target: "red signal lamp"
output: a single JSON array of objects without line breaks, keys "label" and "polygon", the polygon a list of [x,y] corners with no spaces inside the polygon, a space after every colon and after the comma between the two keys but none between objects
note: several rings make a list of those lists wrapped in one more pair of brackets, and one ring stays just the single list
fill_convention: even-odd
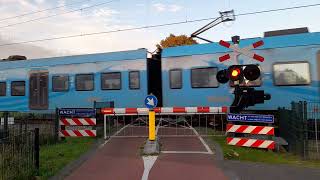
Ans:
[{"label": "red signal lamp", "polygon": [[240,75],[240,69],[233,69],[231,73],[231,76],[236,78],[237,77]]},{"label": "red signal lamp", "polygon": [[234,65],[235,66],[230,66],[229,69],[229,76],[232,81],[237,81],[242,79],[243,77],[243,75],[242,66]]}]

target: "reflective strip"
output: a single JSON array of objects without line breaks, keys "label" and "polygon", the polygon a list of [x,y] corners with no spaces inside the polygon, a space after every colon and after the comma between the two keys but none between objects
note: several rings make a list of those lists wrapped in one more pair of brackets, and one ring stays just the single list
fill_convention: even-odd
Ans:
[{"label": "reflective strip", "polygon": [[246,147],[251,147],[252,145],[253,144],[257,141],[253,139],[248,139],[248,141],[242,145]]},{"label": "reflective strip", "polygon": [[162,107],[161,109],[161,113],[173,113],[173,108],[171,107]]},{"label": "reflective strip", "polygon": [[258,133],[261,134],[266,134],[271,130],[274,128],[272,127],[265,127]]},{"label": "reflective strip", "polygon": [[268,148],[273,142],[274,144],[274,141],[268,140],[264,140],[264,142],[258,147],[261,148]]},{"label": "reflective strip", "polygon": [[235,145],[241,140],[238,138],[232,138],[230,142],[227,144],[231,145]]},{"label": "reflective strip", "polygon": [[236,132],[236,130],[241,126],[239,125],[232,125],[228,131],[226,132]]},{"label": "reflective strip", "polygon": [[126,110],[125,108],[115,108],[114,111],[115,114],[125,114]]},{"label": "reflective strip", "polygon": [[63,130],[69,134],[69,136],[74,137],[76,137],[76,134],[72,131],[74,130]]},{"label": "reflective strip", "polygon": [[138,115],[139,114],[148,114],[149,110],[148,108],[137,108]]},{"label": "reflective strip", "polygon": [[245,133],[250,133],[258,126],[249,126],[242,132]]},{"label": "reflective strip", "polygon": [[196,107],[186,107],[185,110],[187,113],[197,113],[198,112],[198,108]]},{"label": "reflective strip", "polygon": [[215,113],[222,112],[222,108],[218,107],[211,107],[209,108],[211,113]]}]

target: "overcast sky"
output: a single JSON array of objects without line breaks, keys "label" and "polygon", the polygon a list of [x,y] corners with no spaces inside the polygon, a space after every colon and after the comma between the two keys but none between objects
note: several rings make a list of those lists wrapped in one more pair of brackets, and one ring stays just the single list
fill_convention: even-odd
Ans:
[{"label": "overcast sky", "polygon": [[[107,4],[86,9],[86,7],[96,4],[111,1],[109,0],[0,0],[0,59],[5,58],[13,54],[18,54],[25,55],[29,58],[36,58],[69,55],[72,54],[83,54],[126,50],[142,48],[146,48],[150,51],[155,50],[155,45],[162,39],[171,33],[188,35],[210,21],[143,30],[139,30],[108,34],[81,37],[9,46],[1,46],[1,44],[47,38],[121,29],[150,25],[197,19],[215,17],[219,15],[219,11],[223,11],[234,9],[236,14],[264,10],[289,7],[310,4],[320,3],[320,0],[269,0],[265,1],[251,0],[135,0],[115,0]],[[320,6],[288,11],[238,17],[235,22],[220,25],[213,29],[206,32],[203,36],[211,40],[216,41],[222,39],[229,40],[232,35],[239,35],[243,38],[257,37],[262,36],[264,31],[301,27],[309,27],[310,31],[315,32],[320,31],[320,27],[318,18],[320,15]],[[72,3],[77,3],[66,7],[22,17],[4,20],[2,19],[17,15]],[[61,15],[36,21],[8,27],[4,26],[12,24],[61,13],[65,13]],[[72,13],[66,13],[66,12],[81,8],[85,8],[81,11],[76,11]]]}]

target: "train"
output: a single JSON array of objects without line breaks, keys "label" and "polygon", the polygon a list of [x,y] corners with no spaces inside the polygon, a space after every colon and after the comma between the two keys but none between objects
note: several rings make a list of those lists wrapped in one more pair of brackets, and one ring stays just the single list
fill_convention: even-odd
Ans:
[{"label": "train", "polygon": [[[124,108],[131,107],[145,107],[144,100],[147,95],[154,94],[159,100],[158,106],[165,107],[184,107],[205,106],[218,107],[231,105],[234,97],[230,84],[219,84],[216,78],[217,71],[226,68],[235,63],[234,61],[219,62],[217,58],[232,51],[216,43],[208,43],[166,48],[150,56],[147,49],[143,48],[135,50],[48,58],[34,59],[1,60],[0,65],[0,111],[39,112],[48,112],[53,111],[57,108],[95,108],[97,104],[101,107],[110,105],[114,107]],[[266,110],[275,110],[279,107],[290,107],[291,101],[320,101],[320,32],[301,32],[290,30],[266,32],[264,37],[241,39],[239,46],[243,47],[248,46],[257,41],[263,40],[264,45],[252,51],[266,58],[264,62],[259,62],[240,54],[239,60],[240,64],[258,64],[261,71],[261,77],[252,84],[257,90],[263,90],[271,95],[271,99],[248,109],[253,111]]]}]

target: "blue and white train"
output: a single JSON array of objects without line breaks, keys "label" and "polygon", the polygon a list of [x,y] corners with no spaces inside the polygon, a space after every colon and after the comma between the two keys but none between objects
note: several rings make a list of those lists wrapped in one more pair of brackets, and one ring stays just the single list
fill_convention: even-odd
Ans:
[{"label": "blue and white train", "polygon": [[[38,59],[0,62],[0,111],[52,111],[57,107],[93,108],[96,102],[113,102],[114,107],[144,107],[144,97],[153,92],[158,98],[160,106],[168,107],[177,106],[229,106],[233,100],[232,90],[228,84],[219,84],[216,79],[216,74],[220,69],[224,69],[231,65],[234,61],[219,62],[218,58],[226,53],[230,52],[230,50],[215,43],[193,45],[167,48],[160,53],[148,58],[146,49],[107,53]],[[251,110],[276,110],[279,106],[288,107],[292,101],[320,101],[320,32],[310,33],[288,34],[258,38],[244,39],[240,41],[240,48],[260,40],[264,40],[264,45],[254,50],[258,54],[264,57],[265,61],[261,63],[241,55],[239,59],[241,64],[259,64],[262,73],[261,78],[251,83],[258,89],[264,90],[272,96],[271,100],[248,109]]]}]

